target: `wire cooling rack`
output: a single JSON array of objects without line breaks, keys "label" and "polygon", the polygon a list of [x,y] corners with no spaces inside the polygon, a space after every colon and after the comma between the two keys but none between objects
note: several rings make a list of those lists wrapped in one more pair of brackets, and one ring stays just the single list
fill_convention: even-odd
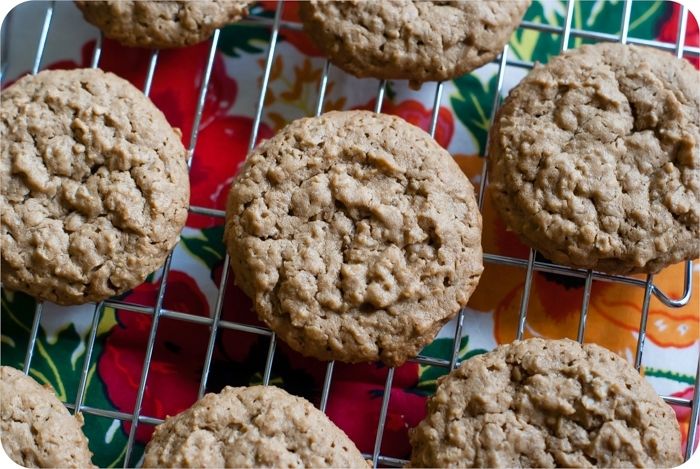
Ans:
[{"label": "wire cooling rack", "polygon": [[[210,330],[198,395],[204,394],[210,369],[217,331],[227,329],[270,337],[263,375],[263,383],[268,385],[276,348],[276,336],[270,329],[221,319],[223,302],[229,270],[223,269],[213,317],[208,318],[166,309],[163,304],[172,258],[171,253],[162,268],[155,307],[146,307],[114,299],[95,304],[76,396],[73,402],[65,405],[74,412],[79,412],[131,422],[124,462],[125,468],[130,466],[137,428],[140,423],[159,424],[163,420],[141,414],[143,400],[160,319],[167,318],[209,326]],[[99,323],[105,306],[153,316],[133,414],[84,405],[87,378]],[[534,272],[538,271],[585,279],[577,336],[579,342],[583,341],[593,281],[611,282],[643,288],[644,292],[634,364],[639,369],[643,356],[650,300],[653,295],[668,307],[682,307],[689,302],[692,291],[692,261],[685,262],[683,294],[680,298],[671,298],[654,284],[653,275],[648,275],[645,280],[572,268],[536,260],[536,251],[531,249],[527,260],[484,252],[484,263],[520,267],[526,270],[525,283],[521,299],[517,333],[518,340],[523,337],[527,316],[527,309]],[[632,0],[625,0],[619,35],[588,31],[571,28],[575,2],[571,0],[567,4],[564,26],[560,27],[523,21],[519,27],[560,36],[560,50],[567,50],[570,37],[639,44],[673,52],[678,57],[687,56],[700,57],[700,48],[684,45],[688,17],[687,7],[682,7],[675,44],[628,37]],[[301,30],[302,24],[281,20],[285,2],[279,0],[273,18],[251,15],[242,22],[270,27],[271,32],[249,145],[252,150],[257,138],[280,29]],[[199,126],[220,33],[217,29],[212,36],[199,92],[187,153],[189,168],[197,141]],[[376,466],[404,466],[407,461],[380,454],[394,372],[392,367],[387,374],[373,452],[365,455]],[[699,412],[700,356],[694,384],[696,391],[692,400],[662,395],[667,403],[692,408],[687,440],[686,460],[691,456]],[[500,100],[504,77],[509,67],[531,69],[534,63],[508,58],[507,44],[496,61],[499,67],[496,93],[493,97],[492,121]],[[420,356],[411,360],[422,364],[452,369],[459,365],[458,355],[464,314],[461,310],[457,318],[451,360]],[[56,2],[50,2],[46,7],[31,73],[39,72]],[[29,371],[42,313],[42,303],[37,303],[24,364],[25,375]],[[314,115],[322,114],[331,64],[326,59],[319,85]],[[434,136],[444,84],[436,82],[429,133]],[[325,412],[333,376],[334,362],[328,362],[320,400],[320,409]],[[155,49],[150,56],[143,92],[149,94],[159,54]],[[191,205],[189,212],[223,219],[225,211]],[[374,111],[381,112],[387,82],[379,81]],[[91,62],[91,67],[98,67],[102,50],[102,36],[97,39]],[[478,195],[479,209],[483,206],[487,168],[484,164]],[[228,266],[229,258],[227,254],[223,265]]]}]

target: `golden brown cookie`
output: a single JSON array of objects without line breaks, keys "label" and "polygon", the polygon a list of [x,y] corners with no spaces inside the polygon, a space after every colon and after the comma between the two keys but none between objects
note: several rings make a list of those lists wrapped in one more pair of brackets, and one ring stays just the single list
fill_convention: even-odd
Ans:
[{"label": "golden brown cookie", "polygon": [[254,386],[250,387],[226,387],[218,394],[207,394],[189,409],[167,420],[157,427],[145,451],[143,467],[287,467],[361,467],[366,468],[367,464],[353,442],[324,414],[305,399],[295,396],[273,386]]},{"label": "golden brown cookie", "polygon": [[72,416],[56,396],[50,387],[43,387],[31,378],[26,376],[21,371],[2,365],[0,372],[1,419],[0,424],[2,446],[8,456],[16,463],[26,467],[43,467],[47,468],[64,467],[79,468],[94,467],[91,461],[92,454],[88,447],[88,441],[81,429],[82,423],[82,415]]},{"label": "golden brown cookie", "polygon": [[107,36],[129,46],[156,48],[173,48],[187,46],[201,42],[209,38],[214,30],[236,21],[247,14],[247,7],[253,0],[200,0],[178,1],[161,0],[157,1],[145,0],[89,0],[75,2],[87,21],[95,25]]},{"label": "golden brown cookie", "polygon": [[373,77],[385,79],[407,79],[417,83],[434,80],[448,80],[469,72],[493,60],[501,51],[520,22],[531,0],[497,1],[467,1],[443,2],[404,0],[366,1],[323,1],[313,0],[300,4],[300,14],[305,30],[324,53],[340,68],[358,77]]},{"label": "golden brown cookie", "polygon": [[413,450],[410,464],[415,467],[673,467],[681,463],[681,436],[674,412],[655,392],[653,388],[622,358],[610,351],[594,344],[581,345],[571,340],[547,340],[536,338],[500,346],[493,351],[470,359],[440,381],[435,395],[428,400],[426,418],[409,434]]},{"label": "golden brown cookie", "polygon": [[253,299],[257,313],[283,340],[300,353],[321,359],[354,362],[381,360],[390,365],[399,365],[432,340],[439,329],[466,304],[482,273],[481,220],[471,184],[451,157],[429,134],[397,117],[364,111],[345,111],[294,121],[251,153],[233,183],[228,202],[225,238],[237,284]]},{"label": "golden brown cookie", "polygon": [[616,44],[597,44],[572,50],[535,69],[511,92],[495,119],[489,146],[489,180],[494,202],[506,224],[526,242],[552,261],[570,266],[614,273],[657,272],[665,266],[700,256],[700,74],[687,62],[651,48]]},{"label": "golden brown cookie", "polygon": [[159,268],[178,240],[187,215],[189,188],[185,151],[178,131],[170,127],[165,117],[147,97],[125,80],[97,69],[47,71],[24,77],[2,92],[0,111],[1,152],[0,156],[2,271],[2,286],[64,305],[99,301],[124,292],[142,283],[147,275]]}]

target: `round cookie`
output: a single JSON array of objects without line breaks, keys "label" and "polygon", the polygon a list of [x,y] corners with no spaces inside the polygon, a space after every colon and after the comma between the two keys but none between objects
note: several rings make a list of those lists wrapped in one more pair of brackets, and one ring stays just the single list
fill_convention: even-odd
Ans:
[{"label": "round cookie", "polygon": [[682,463],[680,429],[673,410],[657,395],[652,387],[622,358],[610,351],[594,344],[581,345],[571,340],[545,340],[536,338],[500,346],[493,351],[470,359],[440,381],[435,395],[428,400],[426,418],[409,432],[413,450],[410,465],[418,467],[674,467]]},{"label": "round cookie", "polygon": [[364,467],[368,466],[353,442],[322,412],[305,399],[295,396],[273,386],[254,386],[250,387],[226,387],[218,394],[207,394],[189,409],[167,420],[157,427],[145,450],[143,467]]},{"label": "round cookie", "polygon": [[148,274],[159,268],[178,240],[187,215],[189,188],[185,151],[178,131],[171,128],[163,114],[139,91],[124,79],[97,69],[47,71],[23,78],[2,92],[0,111],[1,150],[0,161],[2,280],[4,287],[25,292],[40,299],[66,305],[97,301],[122,293],[142,283]]},{"label": "round cookie", "polygon": [[56,396],[50,387],[43,387],[31,378],[26,376],[21,371],[3,365],[0,369],[1,420],[0,427],[2,435],[2,445],[5,452],[13,461],[25,467],[67,467],[76,468],[95,467],[91,461],[92,455],[88,447],[87,439],[81,430],[82,418],[80,414],[72,416]]},{"label": "round cookie", "polygon": [[142,1],[144,0],[75,1],[87,21],[95,25],[108,37],[128,46],[155,48],[173,48],[187,46],[201,42],[209,38],[216,29],[238,20],[247,14],[247,7],[253,0]]},{"label": "round cookie", "polygon": [[690,64],[667,53],[648,48],[610,43],[584,46],[552,59],[548,64],[536,67],[509,95],[496,117],[489,144],[489,179],[493,200],[506,224],[528,244],[556,263],[613,273],[657,272],[665,266],[700,256],[700,89],[697,85],[700,75]]},{"label": "round cookie", "polygon": [[439,2],[404,0],[374,2],[362,1],[337,2],[312,0],[300,4],[300,15],[307,33],[336,66],[358,77],[373,77],[385,79],[409,79],[414,84],[435,80],[448,80],[469,72],[493,60],[501,51],[520,22],[531,0]]},{"label": "round cookie", "polygon": [[427,133],[397,117],[364,111],[345,111],[294,121],[251,153],[233,183],[228,201],[225,238],[237,284],[252,298],[258,315],[286,342],[300,353],[321,359],[354,362],[380,360],[389,365],[399,365],[433,339],[438,330],[466,304],[482,273],[481,220],[471,184],[451,157]]}]

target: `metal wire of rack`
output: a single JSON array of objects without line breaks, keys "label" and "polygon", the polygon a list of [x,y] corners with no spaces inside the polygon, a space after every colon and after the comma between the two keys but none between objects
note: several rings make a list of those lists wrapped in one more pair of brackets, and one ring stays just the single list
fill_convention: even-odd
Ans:
[{"label": "metal wire of rack", "polygon": [[[276,335],[267,328],[220,319],[229,269],[223,269],[213,317],[203,317],[164,308],[163,304],[172,258],[171,252],[162,268],[155,308],[112,299],[97,303],[94,310],[76,396],[73,403],[66,403],[66,407],[75,413],[79,412],[131,422],[123,467],[130,466],[136,430],[140,423],[155,425],[161,423],[161,419],[141,414],[141,410],[160,318],[168,318],[209,326],[210,330],[198,395],[204,395],[211,365],[217,330],[226,329],[271,337],[263,373],[263,384],[268,385],[276,348]],[[152,320],[134,410],[130,413],[92,407],[84,404],[87,377],[101,315],[105,306],[152,316]],[[525,284],[521,298],[517,337],[522,339],[526,324],[530,291],[534,272],[538,271],[585,279],[583,299],[580,313],[577,340],[583,342],[593,281],[612,282],[644,288],[644,293],[634,365],[640,369],[644,348],[650,300],[653,295],[668,307],[681,307],[688,303],[692,293],[692,260],[685,263],[683,294],[680,298],[672,298],[655,285],[653,275],[648,275],[646,280],[567,267],[536,260],[536,252],[531,249],[527,260],[484,252],[484,263],[518,267],[526,269]],[[700,47],[686,46],[684,42],[689,12],[685,6],[681,8],[676,44],[628,37],[632,0],[625,0],[619,35],[588,31],[572,28],[575,0],[568,0],[564,26],[555,26],[524,21],[518,27],[559,35],[561,52],[567,50],[570,37],[639,44],[674,52],[677,57],[689,56],[700,57]],[[249,145],[249,149],[255,147],[280,29],[301,30],[301,24],[281,19],[285,1],[278,1],[273,18],[251,15],[242,23],[269,26],[271,32]],[[390,400],[394,369],[390,368],[387,373],[373,452],[364,456],[372,460],[373,466],[404,466],[407,461],[381,454],[383,432]],[[187,149],[188,168],[191,164],[220,32],[216,30],[211,38],[196,106],[193,125]],[[686,461],[691,456],[700,410],[700,360],[699,356],[695,382],[695,392],[692,400],[662,395],[667,403],[692,408],[685,454]],[[464,315],[464,309],[457,316],[451,360],[419,355],[412,360],[420,364],[453,369],[459,365],[458,355]],[[507,44],[496,61],[498,65],[497,90],[493,97],[492,121],[500,99],[507,66],[531,69],[535,64],[509,57]],[[36,74],[40,69],[55,6],[55,0],[46,7],[31,73]],[[42,314],[42,302],[36,306],[24,363],[25,375],[29,371]],[[322,114],[331,65],[326,59],[319,85],[314,115]],[[329,398],[335,362],[329,362],[326,368],[319,408],[325,412]],[[443,82],[436,82],[429,134],[435,135],[443,89]],[[150,56],[143,92],[149,94],[158,59],[158,50],[153,50]],[[223,218],[225,211],[203,207],[190,206],[190,213]],[[387,82],[383,80],[378,85],[375,112],[381,112]],[[482,210],[487,177],[487,166],[484,165],[478,195],[478,205]],[[102,35],[97,39],[91,62],[91,67],[98,67],[102,50]],[[226,254],[224,265],[228,266],[229,258]]]}]

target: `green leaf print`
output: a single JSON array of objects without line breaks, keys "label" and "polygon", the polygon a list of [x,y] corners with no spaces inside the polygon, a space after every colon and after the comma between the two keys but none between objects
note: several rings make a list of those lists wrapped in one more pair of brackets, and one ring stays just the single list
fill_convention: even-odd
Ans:
[{"label": "green leaf print", "polygon": [[484,154],[493,103],[493,97],[497,87],[498,75],[494,74],[487,83],[482,83],[476,75],[465,75],[453,80],[458,92],[449,98],[455,115],[469,131],[473,137],[479,154]]},{"label": "green leaf print", "polygon": [[[509,44],[511,49],[517,57],[523,60],[545,62],[552,56],[558,54],[560,49],[560,35],[547,32],[542,32],[524,28],[518,28],[512,36]],[[542,2],[536,1],[530,5],[523,19],[534,23],[558,26],[564,24],[564,17],[557,12],[554,8],[545,9]],[[565,3],[562,4],[561,11],[565,11]]]},{"label": "green leaf print", "polygon": [[[613,2],[600,0],[596,1],[581,1],[577,2],[572,23],[574,28],[619,35],[621,31],[621,22],[624,11],[624,2],[620,1]],[[630,23],[629,36],[638,38],[649,39],[654,38],[656,24],[663,18],[667,6],[672,5],[659,0],[652,2],[632,2],[632,9],[630,17]],[[578,47],[582,44],[593,43],[598,41],[580,38],[575,38],[570,41],[569,47]]]},{"label": "green leaf print", "polygon": [[[123,426],[119,420],[110,418],[97,416],[88,414],[84,414],[85,424],[83,429],[91,429],[87,435],[89,442],[89,447],[93,454],[92,462],[99,467],[104,468],[122,467],[128,440],[128,436],[123,430]],[[144,449],[144,445],[135,442],[130,462],[132,467],[140,459]]]},{"label": "green leaf print", "polygon": [[385,88],[386,95],[389,101],[393,102],[396,96],[396,92],[394,90],[394,86],[392,81],[388,80],[386,83],[386,90]]},{"label": "green leaf print", "polygon": [[[616,35],[620,34],[621,21],[624,10],[624,2],[620,1],[599,0],[593,1],[576,1],[572,19],[572,28]],[[558,55],[561,47],[561,35],[520,28],[513,35],[510,42],[511,49],[521,60],[545,62],[552,56]],[[658,22],[662,20],[672,3],[657,0],[652,2],[648,1],[640,1],[632,2],[630,21],[629,36],[644,39],[651,39],[655,37]],[[532,3],[525,15],[524,19],[535,23],[562,26],[565,22],[566,1],[558,0],[558,8],[554,8],[551,2],[536,1]],[[567,47],[578,47],[585,43],[594,43],[598,41],[572,36]]]},{"label": "green leaf print", "polygon": [[213,269],[224,258],[226,251],[223,239],[224,225],[202,229],[199,236],[181,236],[181,245],[191,254],[206,265],[209,269]]},{"label": "green leaf print", "polygon": [[[68,323],[52,340],[48,340],[43,328],[39,327],[29,374],[41,384],[48,384],[55,390],[59,399],[64,402],[72,402],[77,391],[78,381],[85,349],[84,344],[72,323]],[[34,299],[22,293],[2,290],[2,306],[3,312],[1,322],[3,338],[1,352],[2,365],[8,365],[19,369],[23,368],[31,326],[33,320],[35,303]]]},{"label": "green leaf print", "polygon": [[[49,384],[62,402],[74,403],[77,395],[80,376],[84,363],[86,343],[77,332],[72,322],[68,324],[50,341],[42,327],[39,328],[29,375],[41,384]],[[10,292],[2,289],[2,312],[1,319],[2,341],[0,356],[2,365],[12,366],[19,369],[23,368],[29,336],[34,314],[35,300],[30,296],[17,292]],[[84,414],[85,424],[83,428],[89,440],[89,445],[93,453],[93,462],[100,467],[122,466],[123,452],[127,439],[121,425],[113,431],[111,435],[106,434],[113,424],[111,419]],[[107,399],[106,388],[96,372],[96,365],[103,349],[104,339],[115,322],[113,309],[106,307],[102,314],[87,376],[84,404],[95,408],[113,410],[115,406]]]},{"label": "green leaf print", "polygon": [[644,375],[648,377],[652,377],[663,378],[686,384],[690,385],[694,384],[695,380],[695,376],[691,375],[678,373],[673,371],[649,367],[644,367]]},{"label": "green leaf print", "polygon": [[236,24],[225,27],[221,31],[218,46],[218,50],[231,57],[240,57],[242,53],[251,54],[259,54],[264,52],[267,48],[270,38],[270,29],[262,26]]},{"label": "green leaf print", "polygon": [[[89,446],[93,454],[93,463],[100,467],[122,467],[128,437],[121,422],[114,419],[84,414],[85,422],[84,430],[89,440]],[[116,409],[107,396],[107,389],[97,370],[98,360],[104,348],[105,341],[116,321],[114,308],[104,308],[98,329],[98,333],[87,377],[84,404],[92,407],[102,409]],[[143,450],[143,445],[135,445],[131,463],[137,460],[136,452],[140,455]]]},{"label": "green leaf print", "polygon": [[[425,395],[431,395],[435,392],[438,378],[448,373],[449,369],[439,366],[419,365],[419,382],[417,386],[417,391]],[[422,350],[421,355],[449,360],[451,359],[453,348],[453,340],[449,338],[438,338]],[[481,349],[468,350],[469,336],[464,336],[460,342],[460,349],[458,352],[458,359],[462,361],[466,360],[476,355],[482,354],[487,352],[487,350]]]},{"label": "green leaf print", "polygon": [[2,332],[2,340],[0,348],[0,362],[4,365],[22,369],[24,364],[25,355],[32,322],[35,305],[34,299],[30,296],[19,293],[9,292],[2,288],[2,311],[0,329]]},{"label": "green leaf print", "polygon": [[658,31],[658,26],[664,19],[669,12],[672,6],[672,2],[665,2],[661,0],[657,0],[652,2],[632,2],[630,26],[630,35],[637,38],[646,39],[655,39]]}]

